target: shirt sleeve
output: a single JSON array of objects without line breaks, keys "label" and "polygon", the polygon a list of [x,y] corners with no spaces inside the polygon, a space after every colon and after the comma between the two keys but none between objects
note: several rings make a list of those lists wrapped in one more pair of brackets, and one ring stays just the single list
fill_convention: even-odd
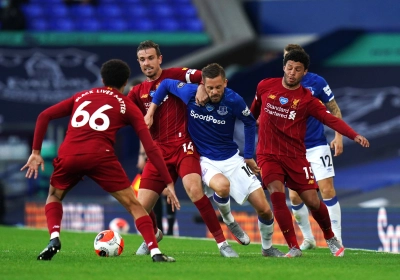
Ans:
[{"label": "shirt sleeve", "polygon": [[235,101],[235,106],[233,111],[236,117],[244,123],[244,132],[245,140],[244,151],[243,151],[245,159],[249,159],[253,158],[255,146],[256,125],[256,121],[249,109],[241,97]]},{"label": "shirt sleeve", "polygon": [[35,150],[41,150],[42,145],[47,129],[48,125],[51,120],[60,118],[65,117],[71,115],[73,107],[74,101],[74,97],[71,97],[52,106],[40,113],[37,119],[35,128],[34,132],[34,136],[32,148]]},{"label": "shirt sleeve", "polygon": [[359,134],[353,130],[347,123],[340,119],[334,116],[328,112],[326,107],[321,103],[321,101],[316,98],[312,97],[309,106],[308,110],[309,114],[317,119],[332,129],[347,137],[352,140]]},{"label": "shirt sleeve", "polygon": [[253,115],[253,117],[257,120],[260,114],[261,105],[262,101],[261,100],[261,95],[260,97],[258,89],[257,87],[257,91],[254,99],[251,106],[250,110]]},{"label": "shirt sleeve", "polygon": [[317,93],[320,100],[322,100],[323,103],[327,103],[333,99],[334,99],[334,95],[327,82],[323,77],[319,76],[316,82],[317,83],[317,87],[316,87],[318,92]]},{"label": "shirt sleeve", "polygon": [[163,101],[166,97],[168,93],[170,93],[176,96],[182,100],[185,104],[189,104],[188,103],[193,96],[194,96],[196,92],[193,92],[191,87],[185,83],[177,80],[168,79],[164,79],[160,84],[157,89],[153,96],[152,102],[159,106]]},{"label": "shirt sleeve", "polygon": [[186,68],[173,68],[169,69],[171,70],[176,74],[173,76],[169,78],[175,77],[173,78],[183,82],[190,83],[194,83],[199,84],[202,80],[202,71],[200,70],[195,69],[191,69],[184,67]]}]

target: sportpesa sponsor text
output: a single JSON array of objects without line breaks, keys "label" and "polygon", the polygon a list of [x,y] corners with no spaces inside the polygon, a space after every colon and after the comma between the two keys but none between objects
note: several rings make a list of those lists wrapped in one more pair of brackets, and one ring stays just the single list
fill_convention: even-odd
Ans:
[{"label": "sportpesa sponsor text", "polygon": [[190,116],[194,118],[194,119],[198,119],[203,120],[207,122],[211,122],[217,124],[225,124],[225,120],[219,120],[214,118],[214,116],[210,115],[203,115],[199,114],[192,110],[190,112]]}]

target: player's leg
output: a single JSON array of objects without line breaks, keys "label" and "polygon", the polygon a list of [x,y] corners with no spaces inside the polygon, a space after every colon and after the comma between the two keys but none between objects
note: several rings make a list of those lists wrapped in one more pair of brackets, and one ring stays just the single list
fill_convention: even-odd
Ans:
[{"label": "player's leg", "polygon": [[296,237],[292,220],[291,212],[289,210],[286,204],[286,198],[284,181],[285,173],[283,169],[282,162],[276,155],[265,155],[259,158],[258,164],[261,168],[262,180],[263,185],[266,187],[270,194],[271,201],[275,220],[276,220],[286,241],[290,250],[286,255],[286,257],[299,257],[302,255]]},{"label": "player's leg", "polygon": [[164,234],[162,221],[163,217],[163,203],[162,199],[158,199],[155,204],[153,208],[153,211],[155,215],[156,219],[156,224],[157,228],[162,230]]},{"label": "player's leg", "polygon": [[329,177],[331,178],[326,178],[318,181],[319,186],[321,195],[326,206],[327,206],[331,221],[332,229],[335,235],[340,242],[342,242],[341,229],[341,208],[334,188],[333,177]]},{"label": "player's leg", "polygon": [[54,170],[51,176],[49,190],[45,208],[45,213],[48,229],[50,236],[50,240],[46,248],[44,248],[37,258],[39,260],[51,260],[54,255],[61,250],[61,246],[60,235],[63,212],[62,200],[68,192],[71,189],[81,180],[82,176],[76,174],[71,172],[71,162],[75,162],[73,157],[62,158],[57,157],[53,161]]},{"label": "player's leg", "polygon": [[[157,218],[155,213],[153,209],[160,197],[159,193],[161,193],[165,187],[164,181],[163,182],[149,178],[146,173],[143,173],[138,193],[138,199],[139,203],[143,206],[152,221],[152,231],[158,243],[162,240],[163,236],[162,230],[157,226]],[[136,255],[150,255],[150,251],[145,240],[139,247],[136,252]],[[145,169],[151,165],[146,164]]]},{"label": "player's leg", "polygon": [[335,235],[341,243],[341,210],[339,202],[336,196],[336,193],[334,188],[333,179],[335,175],[333,163],[331,150],[329,145],[322,145],[307,150],[306,156],[311,165],[314,174],[318,184],[322,198],[328,209],[329,214],[331,219],[332,229]]},{"label": "player's leg", "polygon": [[158,247],[158,244],[155,236],[153,232],[153,223],[146,210],[135,197],[135,195],[128,181],[128,187],[122,190],[109,193],[112,195],[118,200],[133,217],[135,221],[136,227],[144,239],[150,252],[153,261],[174,262],[175,259],[166,256],[162,254]]},{"label": "player's leg", "polygon": [[[243,158],[238,155],[236,155],[226,160],[218,161],[211,160],[202,156],[200,162],[203,173],[203,180],[206,190],[212,189],[214,191],[213,196],[214,201],[219,210],[224,223],[225,223],[237,242],[243,245],[247,245],[251,242],[249,237],[235,220],[231,212],[230,195],[232,195],[235,190],[231,189],[231,184],[227,177],[228,175],[231,180],[232,174],[240,168],[239,165],[243,163]],[[238,203],[242,204],[247,198],[249,190],[245,189],[246,195],[239,199],[235,198]],[[239,171],[245,174],[245,171]]]},{"label": "player's leg", "polygon": [[166,196],[163,196],[164,203],[166,208],[166,215],[168,227],[167,234],[172,236],[174,233],[174,225],[176,221],[176,213],[172,210],[172,206],[169,204],[167,202]]},{"label": "player's leg", "polygon": [[259,184],[259,187],[249,194],[248,201],[253,207],[255,209],[258,216],[258,224],[260,232],[261,238],[262,250],[262,255],[268,257],[283,257],[285,254],[280,251],[272,246],[272,238],[274,230],[274,219],[272,211],[270,206],[266,198],[264,191]]},{"label": "player's leg", "polygon": [[328,210],[326,206],[323,202],[319,200],[316,190],[310,189],[304,191],[300,193],[300,196],[304,202],[310,210],[313,217],[319,225],[323,233],[329,247],[331,251],[334,256],[344,256],[344,248],[334,235],[331,227],[331,223]]},{"label": "player's leg", "polygon": [[183,185],[189,197],[198,210],[208,229],[216,241],[219,249],[222,256],[227,257],[238,257],[237,253],[233,250],[227,242],[222,229],[209,198],[204,193],[200,175],[201,170],[198,158],[189,156],[182,159],[178,167],[178,173],[182,178]]},{"label": "player's leg", "polygon": [[299,196],[295,191],[289,189],[289,198],[290,198],[293,215],[302,233],[304,238],[303,242],[300,246],[300,250],[315,249],[316,247],[316,242],[314,237],[312,231],[309,219],[309,212],[307,206],[303,202]]},{"label": "player's leg", "polygon": [[[111,155],[98,158],[92,161],[96,163],[92,169],[86,173],[91,178],[120,202],[123,207],[131,214],[135,222],[136,227],[143,237],[152,257],[153,261],[158,262],[171,262],[175,260],[164,255],[162,255],[158,247],[158,243],[154,234],[153,223],[147,211],[141,203],[136,198],[129,179],[115,155]],[[148,202],[147,207],[153,206],[156,200],[152,204]]]}]

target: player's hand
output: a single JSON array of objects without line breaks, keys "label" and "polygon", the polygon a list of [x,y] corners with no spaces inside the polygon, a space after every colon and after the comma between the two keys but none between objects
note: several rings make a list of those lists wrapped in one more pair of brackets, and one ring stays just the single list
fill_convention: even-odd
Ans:
[{"label": "player's hand", "polygon": [[330,145],[331,149],[333,149],[335,151],[334,156],[338,156],[342,154],[343,152],[343,139],[342,135],[338,134],[340,135],[336,135],[334,139],[331,141]]},{"label": "player's hand", "polygon": [[254,174],[258,176],[260,172],[260,168],[259,167],[255,161],[254,159],[245,159],[245,161],[248,166]]},{"label": "player's hand", "polygon": [[358,143],[363,147],[368,147],[370,146],[369,142],[364,136],[358,135],[354,138],[354,141]]},{"label": "player's hand", "polygon": [[205,88],[203,84],[199,84],[198,89],[197,87],[196,97],[195,95],[196,104],[203,106],[209,101],[209,98],[205,90]]},{"label": "player's hand", "polygon": [[21,171],[27,168],[29,168],[28,169],[25,176],[27,178],[32,178],[33,175],[35,180],[38,176],[38,170],[40,165],[41,167],[42,173],[44,170],[44,161],[39,151],[33,151],[29,158],[28,159],[27,163],[20,169]]},{"label": "player's hand", "polygon": [[146,114],[144,118],[144,120],[148,128],[150,129],[151,125],[152,127],[153,121],[153,116],[152,116],[148,114]]},{"label": "player's hand", "polygon": [[170,204],[171,204],[172,211],[175,212],[175,209],[180,210],[180,204],[178,199],[176,196],[174,188],[174,183],[169,183],[171,184],[168,184],[166,189],[169,190],[165,193],[163,192],[167,197],[167,203]]}]

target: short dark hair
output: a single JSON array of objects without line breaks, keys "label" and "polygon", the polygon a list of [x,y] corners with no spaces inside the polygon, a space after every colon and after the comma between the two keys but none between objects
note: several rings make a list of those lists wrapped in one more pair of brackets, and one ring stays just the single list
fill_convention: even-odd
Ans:
[{"label": "short dark hair", "polygon": [[202,69],[202,78],[204,82],[205,78],[215,78],[219,76],[221,76],[224,80],[226,77],[224,68],[217,63],[213,63],[208,65]]},{"label": "short dark hair", "polygon": [[289,52],[293,50],[298,50],[305,51],[300,45],[296,44],[288,44],[284,49],[284,51]]},{"label": "short dark hair", "polygon": [[299,62],[303,64],[306,71],[309,67],[310,61],[309,55],[304,51],[298,50],[293,50],[289,52],[288,52],[284,58],[283,63],[284,67],[286,65],[287,61],[291,60],[297,62]]},{"label": "short dark hair", "polygon": [[130,69],[127,63],[119,59],[111,59],[104,63],[103,64],[101,68],[101,76],[103,80],[104,85],[117,88],[121,88],[127,81],[130,75]]},{"label": "short dark hair", "polygon": [[161,51],[160,50],[159,45],[154,42],[150,40],[147,40],[140,43],[137,49],[137,53],[141,50],[145,50],[147,49],[154,48],[158,57],[161,55]]}]

